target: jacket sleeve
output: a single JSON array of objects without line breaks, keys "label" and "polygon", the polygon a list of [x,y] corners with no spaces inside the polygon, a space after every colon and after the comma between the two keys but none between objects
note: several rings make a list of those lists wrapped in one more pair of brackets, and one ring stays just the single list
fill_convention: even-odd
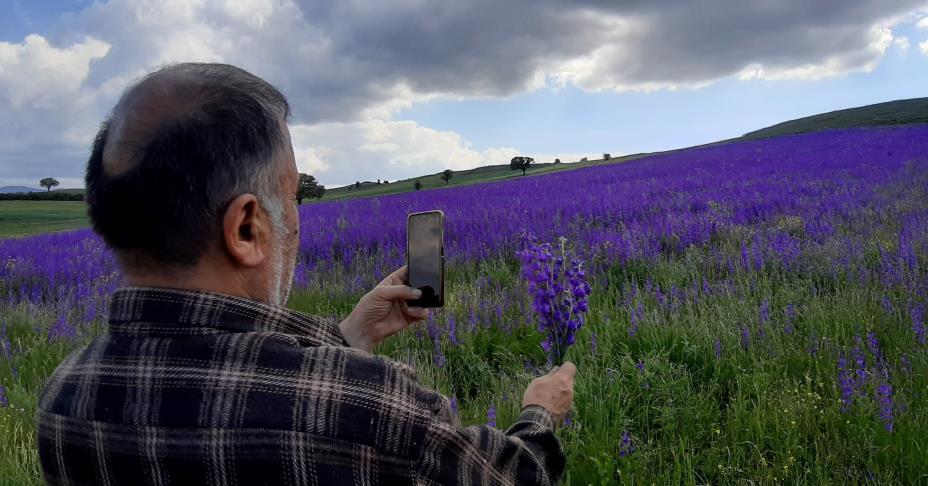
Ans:
[{"label": "jacket sleeve", "polygon": [[524,408],[518,420],[505,432],[484,425],[462,428],[452,420],[448,420],[448,414],[440,414],[431,423],[419,457],[418,472],[429,482],[436,484],[498,484],[543,485],[556,484],[563,474],[566,461],[559,442],[554,432],[552,417],[548,411],[538,405]]}]

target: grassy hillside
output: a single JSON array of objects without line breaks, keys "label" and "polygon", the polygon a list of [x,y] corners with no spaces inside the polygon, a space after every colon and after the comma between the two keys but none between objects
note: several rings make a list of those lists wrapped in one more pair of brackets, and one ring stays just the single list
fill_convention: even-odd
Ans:
[{"label": "grassy hillside", "polygon": [[81,201],[0,201],[0,238],[74,229],[88,226],[85,203]]},{"label": "grassy hillside", "polygon": [[[322,201],[360,197],[379,196],[414,191],[414,186],[416,179],[422,183],[422,190],[450,187],[522,177],[522,172],[510,170],[509,164],[478,167],[470,170],[455,171],[452,179],[446,184],[441,178],[441,173],[430,174],[415,178],[391,182],[387,184],[378,184],[374,182],[362,182],[360,189],[349,186],[328,189]],[[643,156],[643,153],[629,156],[612,158],[608,160],[599,159],[584,162],[553,164],[549,163],[533,164],[524,176],[538,175],[563,170],[568,170],[598,165],[623,162]]]},{"label": "grassy hillside", "polygon": [[928,98],[917,98],[913,99],[900,100],[835,111],[792,120],[781,123],[745,134],[742,138],[753,139],[839,128],[898,125],[928,123]]}]

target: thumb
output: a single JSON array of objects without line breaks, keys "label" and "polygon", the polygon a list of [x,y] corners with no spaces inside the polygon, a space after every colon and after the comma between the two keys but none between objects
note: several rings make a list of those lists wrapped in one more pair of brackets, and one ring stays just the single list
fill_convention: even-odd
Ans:
[{"label": "thumb", "polygon": [[577,370],[576,366],[570,362],[566,362],[558,368],[558,373],[568,376],[567,377],[572,379],[575,375]]},{"label": "thumb", "polygon": [[376,290],[379,298],[392,301],[399,300],[411,300],[419,298],[422,294],[421,290],[405,285],[385,285],[376,287]]}]

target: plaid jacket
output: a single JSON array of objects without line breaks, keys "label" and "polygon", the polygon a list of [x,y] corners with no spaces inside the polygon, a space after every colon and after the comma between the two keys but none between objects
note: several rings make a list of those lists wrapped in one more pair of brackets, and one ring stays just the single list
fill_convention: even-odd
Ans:
[{"label": "plaid jacket", "polygon": [[526,407],[518,421],[506,432],[483,426],[460,427],[444,397],[419,385],[408,366],[347,347],[335,322],[239,298],[201,292],[134,288],[119,290],[112,299],[108,332],[64,360],[48,381],[40,399],[38,414],[38,444],[43,473],[48,484],[157,485],[194,485],[463,484],[550,484],[559,479],[566,464],[548,412],[539,407]]}]

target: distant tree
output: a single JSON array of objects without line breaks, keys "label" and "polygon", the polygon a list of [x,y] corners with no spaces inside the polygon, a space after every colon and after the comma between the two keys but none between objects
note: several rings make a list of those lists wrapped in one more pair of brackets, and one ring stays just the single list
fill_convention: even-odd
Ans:
[{"label": "distant tree", "polygon": [[561,162],[562,161],[558,158],[556,158],[554,162],[554,164],[560,164]]},{"label": "distant tree", "polygon": [[583,157],[580,161],[581,162],[586,162],[588,161],[587,157]]},{"label": "distant tree", "polygon": [[420,180],[416,180],[414,184],[414,187],[416,191],[420,190],[422,188],[422,184]]},{"label": "distant tree", "polygon": [[297,197],[298,204],[301,204],[304,198],[312,198],[321,199],[325,192],[325,188],[317,182],[314,176],[301,173],[299,176],[299,183]]},{"label": "distant tree", "polygon": [[385,184],[389,184],[389,181],[385,179],[383,182]]},{"label": "distant tree", "polygon": [[356,181],[355,186],[356,189],[360,189],[361,185],[360,181]]},{"label": "distant tree", "polygon": [[606,160],[610,160],[611,156],[611,154],[609,153],[604,153],[603,155],[603,159]]},{"label": "distant tree", "polygon": [[534,162],[534,158],[523,156],[516,156],[511,159],[510,166],[510,170],[521,170],[524,176],[530,164]]},{"label": "distant tree", "polygon": [[442,172],[441,179],[446,182],[446,186],[452,178],[454,174],[452,170],[451,169],[447,169]]},{"label": "distant tree", "polygon": [[53,178],[44,178],[39,181],[40,186],[46,188],[50,192],[51,188],[60,185],[59,181]]},{"label": "distant tree", "polygon": [[381,184],[381,180],[379,179],[377,179],[377,184],[379,185]]}]

